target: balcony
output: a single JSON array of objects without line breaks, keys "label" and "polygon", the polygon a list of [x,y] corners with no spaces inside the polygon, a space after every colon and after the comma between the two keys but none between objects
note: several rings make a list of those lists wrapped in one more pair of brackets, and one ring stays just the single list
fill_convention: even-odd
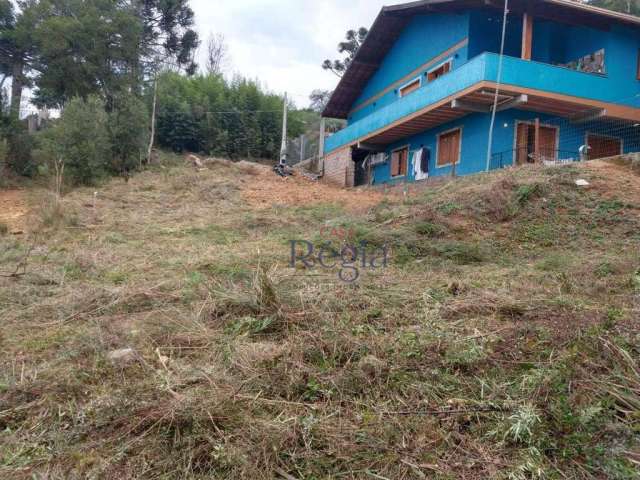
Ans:
[{"label": "balcony", "polygon": [[[384,145],[462,117],[477,110],[478,106],[489,110],[494,96],[498,74],[500,56],[493,53],[483,53],[452,72],[337,132],[326,140],[325,149],[327,153],[342,147],[362,142]],[[500,93],[507,104],[509,98],[527,98],[517,108],[547,113],[558,116],[569,117],[588,110],[599,111],[601,116],[638,122],[640,118],[640,105],[637,98],[620,99],[618,84],[606,75],[582,72],[563,67],[511,57],[504,57]]]}]

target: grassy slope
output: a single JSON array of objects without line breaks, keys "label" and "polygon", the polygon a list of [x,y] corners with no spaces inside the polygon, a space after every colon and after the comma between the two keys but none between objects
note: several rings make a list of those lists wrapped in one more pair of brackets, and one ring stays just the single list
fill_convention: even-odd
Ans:
[{"label": "grassy slope", "polygon": [[[101,189],[93,208],[93,190],[78,190],[66,198],[63,213],[45,207],[42,232],[22,240],[0,235],[2,270],[10,270],[32,244],[26,276],[0,281],[0,478],[174,478],[320,479],[329,478],[447,479],[452,478],[636,478],[640,453],[639,292],[640,195],[621,184],[611,191],[603,170],[570,168],[502,172],[423,189],[402,202],[391,198],[365,213],[349,211],[344,203],[257,210],[242,199],[243,184],[261,181],[254,171],[219,165],[201,173],[179,166],[140,174],[128,184],[116,179]],[[318,239],[322,225],[351,227],[358,239],[393,247],[390,268],[366,273],[357,285],[342,284],[332,273],[293,271],[287,267],[289,238]],[[134,347],[140,360],[125,366],[113,365],[106,357],[111,350]],[[582,190],[574,185],[577,178],[588,178],[596,187]]]}]

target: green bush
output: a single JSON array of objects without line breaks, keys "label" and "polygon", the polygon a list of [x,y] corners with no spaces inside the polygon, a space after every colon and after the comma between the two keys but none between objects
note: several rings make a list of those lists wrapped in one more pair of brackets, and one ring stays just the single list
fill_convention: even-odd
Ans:
[{"label": "green bush", "polygon": [[116,97],[113,102],[113,108],[108,117],[108,129],[112,155],[110,169],[112,173],[119,174],[133,170],[140,162],[141,156],[146,154],[149,138],[149,114],[145,104],[137,97],[126,92]]},{"label": "green bush", "polygon": [[7,140],[3,138],[0,138],[0,188],[4,186],[5,180],[5,176],[7,165],[7,159],[8,147]]},{"label": "green bush", "polygon": [[80,98],[74,98],[66,106],[60,119],[55,122],[52,127],[42,133],[39,139],[39,161],[51,164],[57,161],[64,163],[65,177],[75,184],[92,184],[96,179],[105,175],[109,168],[111,161],[108,125],[108,117],[101,99],[96,96],[90,96],[86,101]]},{"label": "green bush", "polygon": [[8,121],[3,130],[6,138],[6,144],[7,148],[6,155],[6,166],[19,175],[31,176],[35,170],[35,165],[32,158],[33,142],[33,137],[28,133],[26,125],[16,121]]}]

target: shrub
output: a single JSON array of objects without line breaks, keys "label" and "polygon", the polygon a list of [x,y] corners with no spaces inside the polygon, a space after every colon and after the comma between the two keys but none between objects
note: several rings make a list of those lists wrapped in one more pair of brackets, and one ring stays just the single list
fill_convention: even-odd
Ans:
[{"label": "shrub", "polygon": [[5,176],[7,164],[7,154],[8,150],[7,139],[0,139],[0,188],[5,186]]},{"label": "shrub", "polygon": [[60,119],[40,136],[40,160],[50,164],[57,162],[61,162],[68,177],[75,184],[90,184],[106,173],[110,163],[110,148],[108,132],[108,118],[104,108],[104,103],[96,96],[90,96],[86,101],[76,97],[68,103]]},{"label": "shrub", "polygon": [[520,185],[517,189],[515,193],[515,200],[519,206],[523,206],[533,199],[542,196],[543,192],[543,186],[539,184],[531,184],[527,185]]},{"label": "shrub", "polygon": [[444,233],[444,228],[440,225],[434,223],[432,222],[424,221],[416,224],[414,228],[415,232],[420,235],[432,238],[440,236]]},{"label": "shrub", "polygon": [[120,174],[134,169],[139,162],[147,147],[149,138],[149,116],[145,104],[136,96],[127,93],[120,95],[114,99],[113,110],[109,113],[108,122],[108,129],[111,146],[112,158],[110,169],[112,173]]},{"label": "shrub", "polygon": [[32,155],[33,145],[33,137],[28,134],[26,126],[19,122],[12,121],[5,127],[6,143],[6,166],[19,175],[31,176],[35,170],[35,166]]}]

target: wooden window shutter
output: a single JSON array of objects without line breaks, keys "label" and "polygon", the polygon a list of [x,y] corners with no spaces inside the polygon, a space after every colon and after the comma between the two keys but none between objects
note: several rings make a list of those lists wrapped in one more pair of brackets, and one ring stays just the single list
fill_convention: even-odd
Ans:
[{"label": "wooden window shutter", "polygon": [[394,177],[399,175],[399,167],[400,163],[399,158],[399,151],[397,151],[392,153],[391,166],[391,176]]},{"label": "wooden window shutter", "polygon": [[400,175],[406,175],[408,170],[408,149],[404,149],[401,151],[400,168]]},{"label": "wooden window shutter", "polygon": [[438,148],[438,155],[437,164],[440,166],[446,165],[448,163],[449,153],[449,144],[447,135],[442,135],[439,137]]},{"label": "wooden window shutter", "polygon": [[440,135],[438,143],[438,151],[437,166],[443,166],[453,164],[458,162],[460,157],[460,144],[461,132],[459,129],[452,132]]}]

